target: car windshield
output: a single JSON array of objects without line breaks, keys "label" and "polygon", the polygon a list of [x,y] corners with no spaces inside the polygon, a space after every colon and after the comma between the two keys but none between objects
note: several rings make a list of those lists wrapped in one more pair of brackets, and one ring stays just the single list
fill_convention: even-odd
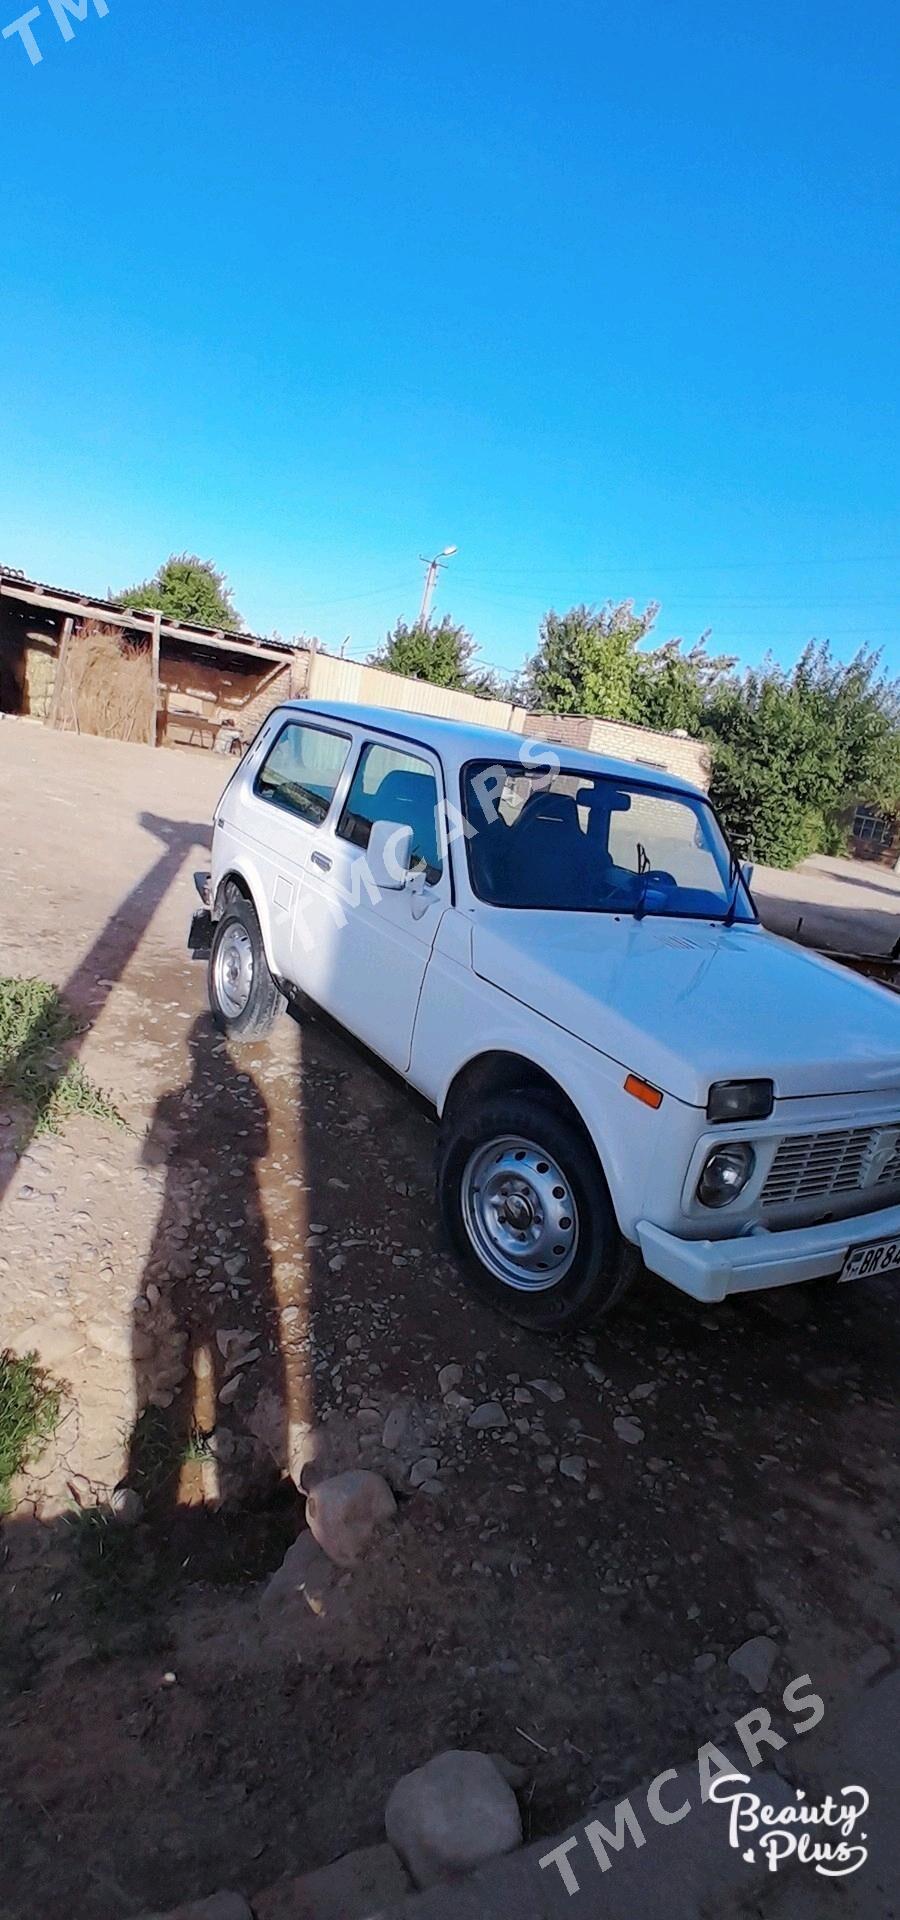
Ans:
[{"label": "car windshield", "polygon": [[604,912],[754,921],[754,908],[712,809],[700,796],[635,780],[569,769],[553,773],[480,761],[465,768],[462,783],[467,853],[473,889],[481,900],[500,907]]}]

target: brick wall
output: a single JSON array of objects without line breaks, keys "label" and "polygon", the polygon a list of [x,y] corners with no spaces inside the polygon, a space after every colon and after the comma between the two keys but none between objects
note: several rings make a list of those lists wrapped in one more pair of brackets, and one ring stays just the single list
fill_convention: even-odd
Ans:
[{"label": "brick wall", "polygon": [[[318,653],[309,674],[309,695],[323,701],[340,700],[396,707],[404,710],[507,729],[541,739],[665,769],[691,781],[706,791],[710,785],[711,765],[707,749],[687,735],[669,734],[593,716],[534,715],[509,704],[437,687]],[[299,655],[297,665],[301,671],[304,660],[309,668],[309,655]],[[301,697],[307,690],[305,685],[295,697]]]},{"label": "brick wall", "polygon": [[[274,705],[305,690],[307,656],[287,657],[280,668],[270,659],[255,662],[251,656],[199,659],[196,648],[186,649],[164,641],[161,654],[160,678],[164,710],[195,712],[214,722],[232,718],[243,739],[250,741]],[[178,737],[179,724],[173,720],[169,737]]]},{"label": "brick wall", "polygon": [[235,719],[245,742],[252,740],[268,714],[277,705],[289,698],[302,697],[306,685],[295,686],[292,661],[287,660],[282,670],[258,693],[244,703]]},{"label": "brick wall", "polygon": [[514,729],[534,738],[577,749],[590,751],[668,771],[708,791],[711,775],[711,762],[708,749],[688,735],[662,733],[628,723],[591,716],[558,716],[525,713],[521,708],[514,713],[511,724]]},{"label": "brick wall", "polygon": [[284,667],[261,691],[245,703],[237,720],[243,739],[249,743],[273,708],[288,699],[306,697],[309,677],[310,655],[305,652],[299,652],[285,660]]}]

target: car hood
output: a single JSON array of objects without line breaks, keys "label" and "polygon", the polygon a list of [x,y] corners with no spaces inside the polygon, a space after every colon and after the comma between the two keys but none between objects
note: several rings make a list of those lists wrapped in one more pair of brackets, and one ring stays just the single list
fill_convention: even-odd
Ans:
[{"label": "car hood", "polygon": [[667,1092],[691,1104],[705,1108],[710,1085],[719,1079],[772,1078],[777,1098],[900,1089],[900,998],[852,973],[758,927],[718,926],[687,920],[481,908],[472,929],[475,973]]}]

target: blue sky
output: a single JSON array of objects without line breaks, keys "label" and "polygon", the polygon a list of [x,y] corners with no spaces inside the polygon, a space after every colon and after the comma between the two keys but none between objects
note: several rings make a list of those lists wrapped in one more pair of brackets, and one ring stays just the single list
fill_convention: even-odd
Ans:
[{"label": "blue sky", "polygon": [[[558,0],[553,7],[466,0],[449,10],[398,0],[293,8],[243,0],[109,0],[109,16],[75,21],[67,43],[42,0],[35,68],[16,36],[0,43],[0,167],[4,207],[0,302],[0,559],[45,579],[99,591],[145,577],[171,549],[209,554],[229,573],[243,615],[256,630],[309,631],[359,657],[419,601],[422,553],[459,545],[437,602],[472,628],[487,660],[511,668],[532,648],[545,607],[622,596],[663,601],[658,637],[713,629],[713,645],[755,661],[769,648],[788,660],[811,634],[831,637],[838,653],[878,644],[900,674],[897,372],[900,34],[890,0],[734,6]],[[1,28],[27,0],[0,0]]]}]

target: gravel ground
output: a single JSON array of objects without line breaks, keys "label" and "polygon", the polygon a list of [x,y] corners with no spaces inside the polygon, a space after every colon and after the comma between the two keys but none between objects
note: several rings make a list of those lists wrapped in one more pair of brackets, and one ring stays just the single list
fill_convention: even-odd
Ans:
[{"label": "gravel ground", "polygon": [[[21,1115],[0,1115],[0,1280],[4,1341],[36,1345],[69,1390],[58,1443],[21,1486],[18,1509],[2,1530],[0,1817],[3,1857],[0,1915],[112,1920],[231,1884],[251,1891],[377,1839],[393,1781],[443,1745],[479,1746],[529,1765],[528,1832],[540,1835],[725,1732],[758,1697],[728,1659],[749,1638],[773,1642],[763,1695],[778,1726],[784,1682],[806,1671],[830,1701],[846,1697],[896,1634],[896,1289],[888,1282],[800,1289],[707,1312],[646,1277],[609,1324],[569,1341],[540,1341],[496,1319],[469,1296],[438,1234],[432,1195],[433,1128],[405,1092],[323,1021],[285,1019],[267,1044],[232,1054],[207,1021],[203,972],[183,953],[191,885],[222,771],[211,759],[61,737],[5,721],[0,732],[0,865],[5,886],[0,971],[37,973],[65,985],[90,1025],[81,1058],[115,1099],[129,1130],[82,1119],[16,1155]],[[378,1466],[401,1496],[391,1542],[344,1585],[330,1616],[269,1634],[256,1611],[260,1587],[302,1525],[302,1503],[283,1477],[310,1424],[323,1431],[327,1460]],[[126,1469],[148,1490],[143,1519],[133,1530],[108,1525],[95,1511]]]},{"label": "gravel ground", "polygon": [[762,919],[772,931],[793,938],[798,932],[802,943],[835,951],[889,953],[900,936],[900,875],[889,868],[845,858],[814,856],[792,871],[758,868],[754,880],[754,893]]}]

